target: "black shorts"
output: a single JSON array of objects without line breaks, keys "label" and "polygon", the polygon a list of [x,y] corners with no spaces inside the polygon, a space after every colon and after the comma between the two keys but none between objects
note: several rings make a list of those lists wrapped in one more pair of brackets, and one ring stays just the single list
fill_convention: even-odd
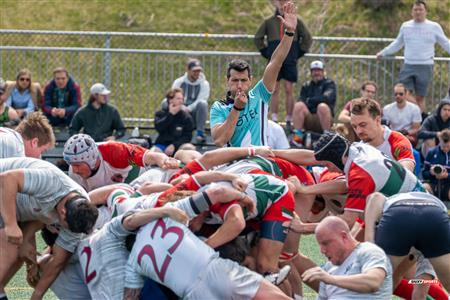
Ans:
[{"label": "black shorts", "polygon": [[295,83],[298,79],[298,74],[297,65],[295,64],[283,64],[279,72],[277,79],[277,81],[281,81],[279,80],[283,79],[287,81]]},{"label": "black shorts", "polygon": [[426,258],[432,258],[444,255],[450,253],[450,223],[448,214],[438,206],[424,205],[397,205],[389,208],[383,215],[377,227],[375,235],[375,243],[383,249],[388,255],[397,256],[406,256],[413,245],[417,250],[421,251]]}]

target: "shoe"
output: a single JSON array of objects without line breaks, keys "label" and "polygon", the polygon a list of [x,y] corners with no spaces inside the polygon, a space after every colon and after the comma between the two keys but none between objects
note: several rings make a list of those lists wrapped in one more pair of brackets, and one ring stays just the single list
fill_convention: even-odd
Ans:
[{"label": "shoe", "polygon": [[291,141],[293,145],[299,148],[303,148],[304,147],[303,142],[303,137],[300,136],[296,134],[294,134],[292,138],[292,141]]},{"label": "shoe", "polygon": [[292,130],[292,126],[291,121],[286,121],[286,124],[285,129],[286,135],[287,135],[291,134]]},{"label": "shoe", "polygon": [[277,286],[281,284],[287,278],[290,273],[291,269],[291,265],[287,265],[283,267],[277,272],[268,272],[264,274],[264,278],[273,284]]}]

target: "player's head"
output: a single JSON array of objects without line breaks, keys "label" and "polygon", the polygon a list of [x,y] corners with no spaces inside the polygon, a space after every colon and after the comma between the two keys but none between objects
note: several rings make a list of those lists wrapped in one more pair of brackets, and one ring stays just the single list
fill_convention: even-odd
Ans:
[{"label": "player's head", "polygon": [[233,99],[238,92],[246,93],[250,88],[252,80],[251,68],[249,64],[245,61],[240,59],[234,59],[228,64],[227,73],[227,82],[228,90]]},{"label": "player's head", "polygon": [[75,233],[85,233],[87,234],[91,232],[94,226],[98,216],[98,211],[95,205],[92,204],[89,200],[82,196],[74,193],[65,201],[63,209],[59,209],[58,211],[60,214],[60,219],[61,223],[67,227],[71,231]]},{"label": "player's head", "polygon": [[249,253],[249,249],[246,243],[246,241],[244,237],[237,237],[231,241],[222,245],[217,248],[216,249],[216,250],[219,254],[220,257],[225,259],[229,259],[238,263],[241,264],[244,262],[245,258],[248,254]]},{"label": "player's head", "polygon": [[[321,135],[320,139],[314,144],[314,155],[316,160],[319,161],[325,162],[329,170],[334,172],[333,167],[339,169],[338,171],[343,172],[344,168],[344,160],[348,155],[349,150],[350,142],[339,134],[335,133],[328,132]],[[332,165],[328,164],[331,163]]]},{"label": "player's head", "polygon": [[360,139],[365,142],[368,143],[372,142],[379,134],[382,129],[381,122],[381,109],[379,103],[375,100],[367,98],[359,98],[352,101],[351,116],[351,124],[355,132]]},{"label": "player's head", "polygon": [[47,118],[40,112],[33,112],[28,114],[26,118],[19,123],[15,130],[20,133],[24,142],[25,155],[28,157],[40,158],[42,154],[49,149],[53,148],[55,144],[55,138],[53,130]]},{"label": "player's head", "polygon": [[85,179],[89,178],[92,174],[98,167],[100,163],[100,153],[97,146],[95,142],[89,135],[83,134],[75,134],[67,140],[64,147],[63,156],[64,159],[72,168],[73,173],[77,174]]}]

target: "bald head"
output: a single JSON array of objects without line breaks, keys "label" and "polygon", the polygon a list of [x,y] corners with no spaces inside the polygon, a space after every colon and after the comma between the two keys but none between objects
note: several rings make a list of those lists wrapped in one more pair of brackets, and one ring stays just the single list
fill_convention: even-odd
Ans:
[{"label": "bald head", "polygon": [[328,216],[322,220],[316,228],[315,233],[317,234],[321,232],[326,231],[334,233],[338,233],[342,232],[349,233],[350,230],[346,222],[340,218],[335,216]]}]

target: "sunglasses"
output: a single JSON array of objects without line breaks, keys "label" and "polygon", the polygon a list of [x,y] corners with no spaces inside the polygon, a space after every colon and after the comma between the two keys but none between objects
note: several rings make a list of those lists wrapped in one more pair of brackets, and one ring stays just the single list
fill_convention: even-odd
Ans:
[{"label": "sunglasses", "polygon": [[398,96],[402,96],[405,94],[403,93],[394,93],[395,96],[400,95]]},{"label": "sunglasses", "polygon": [[19,78],[19,81],[25,81],[30,82],[31,79],[29,78]]}]

